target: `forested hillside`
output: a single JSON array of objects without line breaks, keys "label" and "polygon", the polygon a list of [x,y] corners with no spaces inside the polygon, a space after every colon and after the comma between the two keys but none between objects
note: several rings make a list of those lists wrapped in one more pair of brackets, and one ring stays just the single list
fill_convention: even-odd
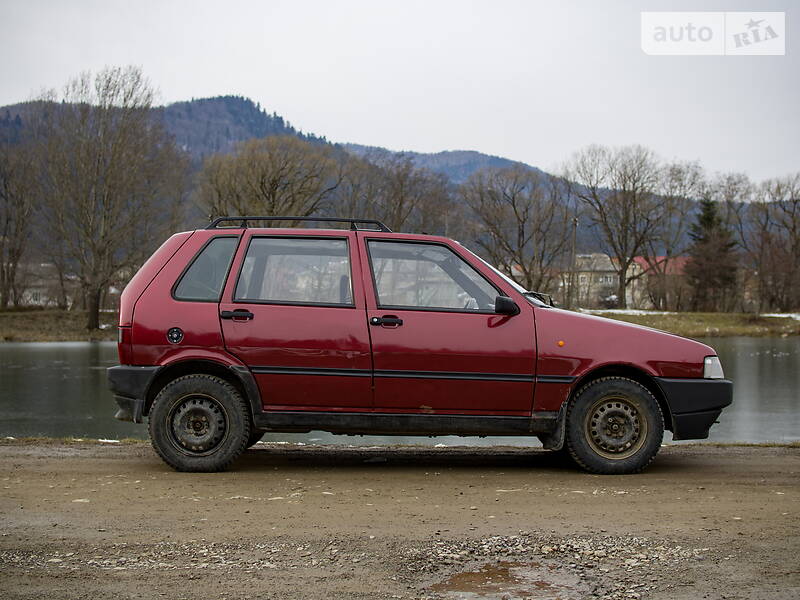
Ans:
[{"label": "forested hillside", "polygon": [[[325,137],[297,130],[288,120],[274,112],[270,113],[252,100],[239,96],[220,96],[179,102],[154,109],[162,112],[165,128],[174,138],[177,145],[191,156],[197,168],[205,157],[218,153],[231,153],[238,142],[277,135],[291,135],[305,140],[324,144],[329,143]],[[410,151],[392,152],[383,148],[343,142],[339,147],[351,154],[365,158],[378,154],[401,154],[412,159],[414,166],[445,175],[450,182],[457,184],[465,182],[473,173],[486,168],[503,168],[519,166],[539,171],[535,168],[513,160],[469,150],[458,150],[433,153],[422,153]],[[12,141],[18,137],[32,103],[22,103],[0,108],[0,138]]]},{"label": "forested hillside", "polygon": [[[457,150],[432,153],[422,153],[404,150],[403,155],[411,158],[415,166],[443,174],[453,183],[464,183],[473,173],[486,168],[508,168],[517,166],[541,172],[535,167],[505,158],[484,154],[476,151],[466,150]],[[342,146],[350,153],[369,159],[372,154],[390,152],[383,148],[349,143]]]},{"label": "forested hillside", "polygon": [[274,113],[270,114],[258,104],[247,98],[236,96],[222,96],[213,98],[198,99],[170,104],[158,110],[162,110],[166,129],[174,138],[179,147],[188,152],[194,160],[202,159],[214,153],[227,153],[232,151],[236,143],[250,139],[278,135],[290,135],[309,140],[325,141],[315,136],[301,133],[282,117]]}]

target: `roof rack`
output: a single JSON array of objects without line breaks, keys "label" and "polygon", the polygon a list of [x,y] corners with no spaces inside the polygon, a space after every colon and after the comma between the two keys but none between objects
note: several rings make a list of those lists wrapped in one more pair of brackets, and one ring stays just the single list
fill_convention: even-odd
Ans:
[{"label": "roof rack", "polygon": [[[323,222],[338,222],[350,224],[350,229],[356,231],[364,229],[391,233],[390,229],[384,225],[381,221],[368,219],[339,218],[325,217],[291,216],[225,216],[214,219],[207,227],[207,229],[217,229],[222,223],[239,223],[241,228],[248,228],[248,221],[300,221]],[[373,227],[358,227],[362,224],[367,225],[371,225]]]}]

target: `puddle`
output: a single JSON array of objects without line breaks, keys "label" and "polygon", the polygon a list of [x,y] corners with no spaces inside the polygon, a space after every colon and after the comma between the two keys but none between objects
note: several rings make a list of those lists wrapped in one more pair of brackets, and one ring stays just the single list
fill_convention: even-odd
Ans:
[{"label": "puddle", "polygon": [[579,600],[585,596],[579,591],[580,581],[578,577],[565,569],[533,562],[505,562],[487,564],[475,571],[457,573],[440,583],[430,586],[429,590],[436,593],[442,597],[463,600],[513,600],[522,599]]}]

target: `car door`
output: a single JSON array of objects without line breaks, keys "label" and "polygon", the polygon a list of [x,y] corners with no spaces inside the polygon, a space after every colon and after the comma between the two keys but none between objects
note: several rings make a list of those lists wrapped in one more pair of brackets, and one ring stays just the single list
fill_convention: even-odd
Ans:
[{"label": "car door", "polygon": [[372,404],[370,347],[360,277],[354,278],[352,273],[360,270],[355,234],[351,232],[315,236],[251,232],[247,231],[219,306],[220,320],[227,350],[236,356],[252,370],[258,384],[264,407],[271,410],[369,410]]},{"label": "car door", "polygon": [[394,235],[373,234],[361,238],[362,260],[365,264],[365,287],[374,370],[374,403],[376,410],[427,413],[464,414],[529,415],[532,409],[535,367],[535,336],[532,306],[520,301],[520,313],[513,316],[495,314],[493,305],[497,296],[510,294],[483,265],[471,265],[448,243],[404,239]]}]

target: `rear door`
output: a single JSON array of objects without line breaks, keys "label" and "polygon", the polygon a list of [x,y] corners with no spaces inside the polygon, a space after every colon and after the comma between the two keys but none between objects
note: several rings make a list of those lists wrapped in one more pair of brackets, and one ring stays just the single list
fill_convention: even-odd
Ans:
[{"label": "rear door", "polygon": [[346,231],[309,236],[271,231],[267,233],[248,230],[241,245],[219,307],[226,348],[252,370],[257,381],[265,408],[272,410],[368,410],[372,405],[370,345],[365,315],[364,296],[359,277],[352,276],[360,270],[355,233]]},{"label": "rear door", "polygon": [[521,313],[512,317],[493,313],[496,295],[513,295],[480,266],[473,267],[449,244],[399,238],[395,235],[371,234],[362,239],[362,260],[365,264],[365,287],[374,365],[374,403],[377,411],[458,414],[530,415],[532,409],[535,366],[535,339],[533,309],[526,301],[519,302]]}]

